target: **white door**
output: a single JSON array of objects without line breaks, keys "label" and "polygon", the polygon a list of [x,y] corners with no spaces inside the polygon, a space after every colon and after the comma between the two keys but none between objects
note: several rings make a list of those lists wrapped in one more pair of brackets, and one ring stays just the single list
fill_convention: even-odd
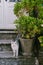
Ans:
[{"label": "white door", "polygon": [[3,4],[2,6],[3,2],[3,1],[0,0],[0,24],[3,23]]},{"label": "white door", "polygon": [[9,24],[13,24],[13,23],[16,18],[16,17],[13,12],[14,6],[16,0],[0,0],[0,24],[4,24],[2,25],[6,24],[4,25]]}]

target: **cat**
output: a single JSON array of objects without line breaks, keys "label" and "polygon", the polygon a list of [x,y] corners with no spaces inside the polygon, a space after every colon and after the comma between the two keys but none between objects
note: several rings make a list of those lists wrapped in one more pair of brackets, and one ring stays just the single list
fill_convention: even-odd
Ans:
[{"label": "cat", "polygon": [[18,57],[18,53],[19,45],[17,40],[13,41],[11,41],[11,47],[13,52],[13,56],[16,57]]}]

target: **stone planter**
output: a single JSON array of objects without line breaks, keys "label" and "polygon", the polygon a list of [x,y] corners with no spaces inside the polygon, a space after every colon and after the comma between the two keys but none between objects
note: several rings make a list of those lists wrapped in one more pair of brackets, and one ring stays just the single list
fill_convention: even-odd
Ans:
[{"label": "stone planter", "polygon": [[34,40],[30,39],[24,39],[20,38],[21,43],[23,51],[23,55],[28,55],[32,54],[31,49],[32,51],[32,41]]}]

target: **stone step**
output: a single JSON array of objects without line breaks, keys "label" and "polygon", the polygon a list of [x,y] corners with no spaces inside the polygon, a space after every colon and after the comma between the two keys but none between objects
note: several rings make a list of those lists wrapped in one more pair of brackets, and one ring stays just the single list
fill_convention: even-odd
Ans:
[{"label": "stone step", "polygon": [[[4,52],[0,52],[0,61],[1,65],[3,65],[3,63],[4,62],[5,63],[9,62],[8,65],[13,65],[14,65],[14,61],[15,63],[16,61],[17,59],[17,61],[19,64],[20,65],[34,65],[35,59],[34,61],[34,57],[24,56],[20,56],[16,59],[15,59],[15,58],[12,53],[12,51],[8,52],[10,51],[6,51],[7,55],[3,53],[6,53]],[[40,59],[41,65],[43,65],[43,57],[40,57]],[[5,65],[6,65],[8,64],[4,64]]]},{"label": "stone step", "polygon": [[40,65],[43,65],[43,51],[41,51],[39,55],[39,57]]},{"label": "stone step", "polygon": [[39,56],[43,57],[43,52],[41,52],[40,51]]},{"label": "stone step", "polygon": [[43,57],[39,57],[39,59],[40,65],[43,65]]},{"label": "stone step", "polygon": [[43,45],[40,49],[40,51],[42,51],[43,53]]},{"label": "stone step", "polygon": [[11,44],[11,40],[0,40],[0,44]]},{"label": "stone step", "polygon": [[23,57],[21,61],[21,59],[15,59],[9,58],[11,59],[0,59],[0,65],[34,65],[34,63],[32,63],[28,60],[30,59],[25,59],[24,61]]},{"label": "stone step", "polygon": [[13,58],[13,54],[12,51],[1,51],[0,54],[0,58]]},{"label": "stone step", "polygon": [[[14,56],[13,56],[13,52],[12,51],[0,51],[0,58],[13,58]],[[40,54],[39,57],[43,59],[43,52],[40,52]],[[31,55],[28,56],[26,56],[27,58],[30,58]],[[20,57],[20,56],[19,56]],[[24,57],[25,57],[25,56]]]},{"label": "stone step", "polygon": [[12,51],[0,51],[0,54],[6,54],[4,53],[8,54],[12,54]]}]

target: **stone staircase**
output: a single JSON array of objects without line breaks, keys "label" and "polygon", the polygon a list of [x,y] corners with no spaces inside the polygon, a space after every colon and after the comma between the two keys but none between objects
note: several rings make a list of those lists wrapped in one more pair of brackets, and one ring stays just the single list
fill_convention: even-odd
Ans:
[{"label": "stone staircase", "polygon": [[0,58],[13,58],[13,54],[11,46],[11,42],[13,38],[15,39],[17,35],[17,32],[14,31],[14,29],[0,29]]},{"label": "stone staircase", "polygon": [[[20,65],[35,65],[35,58],[30,56],[19,56],[17,59],[13,57],[13,55],[12,51],[0,51],[0,65],[17,65],[15,64]],[[39,65],[43,65],[43,52],[40,52],[40,54],[39,59],[41,64]]]},{"label": "stone staircase", "polygon": [[[11,41],[13,40],[0,40],[0,58],[14,58],[13,53],[11,46]],[[15,54],[15,56],[16,56],[16,55]]]},{"label": "stone staircase", "polygon": [[[34,57],[26,56],[20,56],[16,59],[15,57],[14,59],[13,53],[11,47],[11,43],[10,45],[12,38],[12,36],[15,38],[17,34],[13,32],[15,31],[13,30],[14,31],[10,31],[8,30],[7,32],[7,30],[3,32],[1,29],[0,34],[0,65],[36,65],[34,64],[35,62],[35,61]],[[41,63],[40,65],[43,65],[43,46],[40,51],[40,54],[39,59]]]},{"label": "stone staircase", "polygon": [[11,51],[4,51],[2,52],[1,50],[0,54],[0,58],[13,58],[13,52]]}]

